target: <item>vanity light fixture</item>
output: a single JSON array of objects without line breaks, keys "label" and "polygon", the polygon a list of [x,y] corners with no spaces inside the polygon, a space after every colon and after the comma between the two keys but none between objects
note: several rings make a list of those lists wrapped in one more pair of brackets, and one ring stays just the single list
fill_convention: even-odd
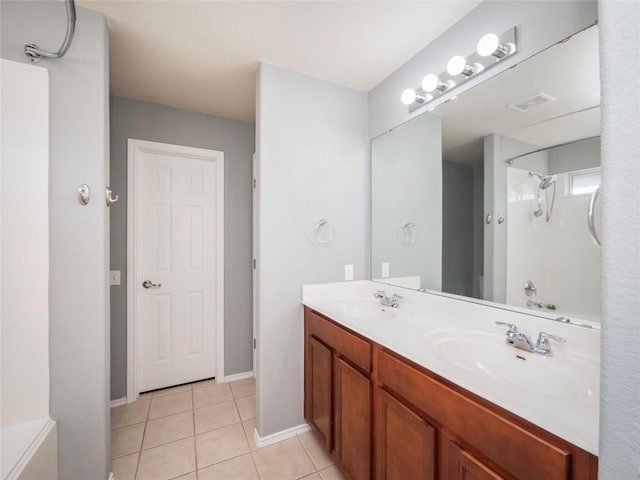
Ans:
[{"label": "vanity light fixture", "polygon": [[450,59],[447,65],[447,73],[452,76],[456,76],[461,74],[468,78],[474,74],[478,73],[483,70],[482,65],[478,63],[472,64],[474,65],[469,65],[464,57],[459,55],[456,55]]},{"label": "vanity light fixture", "polygon": [[437,75],[432,73],[425,76],[418,88],[404,90],[401,95],[401,100],[403,104],[407,105],[410,113],[422,108],[427,104],[434,102],[434,106],[428,110],[432,111],[435,106],[451,98],[443,98],[443,96],[449,97],[449,92],[463,84],[470,79],[477,76],[494,65],[516,53],[517,49],[516,38],[516,28],[514,27],[499,35],[490,33],[483,36],[478,43],[475,51],[467,56],[457,55],[451,58],[447,64],[447,70]]},{"label": "vanity light fixture", "polygon": [[477,52],[480,56],[485,57],[492,56],[499,60],[515,51],[515,44],[511,43],[501,44],[498,35],[492,33],[488,33],[479,39],[477,46]]},{"label": "vanity light fixture", "polygon": [[410,89],[406,89],[402,92],[401,99],[402,103],[406,105],[410,105],[414,103],[422,104],[432,99],[433,97],[432,95],[420,93],[416,92],[416,90],[408,88]]},{"label": "vanity light fixture", "polygon": [[447,81],[440,81],[437,75],[431,74],[427,74],[423,79],[421,83],[421,88],[426,92],[430,92],[437,91],[441,93],[455,86],[454,82],[449,80]]}]

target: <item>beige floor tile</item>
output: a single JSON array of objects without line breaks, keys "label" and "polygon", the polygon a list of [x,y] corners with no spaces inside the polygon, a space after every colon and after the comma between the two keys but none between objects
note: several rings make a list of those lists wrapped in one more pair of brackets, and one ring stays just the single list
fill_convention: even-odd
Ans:
[{"label": "beige floor tile", "polygon": [[181,385],[158,390],[151,392],[153,398],[155,398],[173,394],[186,392],[192,390],[191,384],[187,384],[185,385]]},{"label": "beige floor tile", "polygon": [[145,400],[149,400],[153,397],[152,392],[147,392],[145,393],[140,393],[136,401]]},{"label": "beige floor tile", "polygon": [[202,433],[206,431],[213,430],[225,426],[240,422],[240,418],[234,402],[230,401],[194,410],[195,422],[195,430],[196,434]]},{"label": "beige floor tile", "polygon": [[242,422],[249,446],[252,451],[258,448],[255,442],[255,437],[254,433],[255,429],[255,419],[250,419]]},{"label": "beige floor tile", "polygon": [[196,472],[192,472],[185,475],[182,475],[178,477],[173,477],[175,478],[171,480],[197,480],[197,476]]},{"label": "beige floor tile", "polygon": [[119,457],[135,453],[139,451],[141,446],[145,425],[144,423],[137,424],[114,429],[111,432],[111,458]]},{"label": "beige floor tile", "polygon": [[214,384],[214,385],[193,390],[193,399],[195,408],[199,408],[233,400],[233,396],[230,388],[228,384]]},{"label": "beige floor tile", "polygon": [[246,454],[216,464],[198,471],[198,480],[259,480],[259,478],[252,458],[250,454]]},{"label": "beige floor tile", "polygon": [[301,478],[300,480],[322,480],[319,474],[317,472],[312,474]]},{"label": "beige floor tile", "polygon": [[149,411],[150,400],[139,400],[133,403],[116,407],[111,409],[111,428],[117,428],[147,421],[148,410]]},{"label": "beige floor tile", "polygon": [[194,390],[207,387],[213,386],[218,384],[216,380],[214,379],[207,379],[209,380],[204,380],[197,382],[191,384],[193,389]]},{"label": "beige floor tile", "polygon": [[192,396],[192,391],[180,393],[154,398],[151,401],[149,416],[150,420],[186,411],[190,411],[193,409]]},{"label": "beige floor tile", "polygon": [[196,436],[196,442],[197,464],[199,469],[250,452],[241,423],[232,425],[207,432]]},{"label": "beige floor tile", "polygon": [[136,480],[167,480],[196,470],[194,439],[192,437],[142,451],[141,453]]},{"label": "beige floor tile", "polygon": [[326,451],[323,445],[315,432],[311,431],[298,435],[299,439],[313,463],[318,470],[328,467],[334,464],[334,462]]},{"label": "beige floor tile", "polygon": [[326,469],[320,470],[319,473],[322,480],[346,480],[346,478],[338,468],[338,467],[334,465]]},{"label": "beige floor tile", "polygon": [[151,420],[147,423],[142,448],[146,449],[177,440],[193,436],[194,432],[193,412],[184,412],[178,414],[160,418],[155,420]]},{"label": "beige floor tile", "polygon": [[230,383],[234,398],[239,398],[248,396],[255,395],[255,378],[251,378],[245,379]]},{"label": "beige floor tile", "polygon": [[111,461],[111,471],[114,475],[115,480],[134,480],[135,477],[139,454],[136,453],[131,455],[116,458]]},{"label": "beige floor tile", "polygon": [[294,480],[314,472],[315,468],[301,444],[297,438],[292,438],[287,440],[268,446],[252,452],[259,475],[262,480]]},{"label": "beige floor tile", "polygon": [[241,420],[246,420],[251,419],[256,417],[255,412],[256,408],[255,395],[253,396],[244,397],[240,398],[236,398],[236,402],[240,416]]}]

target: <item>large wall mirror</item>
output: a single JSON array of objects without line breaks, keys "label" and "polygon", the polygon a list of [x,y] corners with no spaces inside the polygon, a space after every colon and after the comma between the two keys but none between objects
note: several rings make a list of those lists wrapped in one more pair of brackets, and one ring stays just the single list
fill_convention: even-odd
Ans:
[{"label": "large wall mirror", "polygon": [[372,200],[371,279],[417,290],[446,293],[523,309],[533,314],[599,322],[600,308],[601,254],[597,238],[601,221],[598,188],[600,184],[600,99],[597,26],[592,26],[466,91],[451,100],[406,122],[372,141]]}]

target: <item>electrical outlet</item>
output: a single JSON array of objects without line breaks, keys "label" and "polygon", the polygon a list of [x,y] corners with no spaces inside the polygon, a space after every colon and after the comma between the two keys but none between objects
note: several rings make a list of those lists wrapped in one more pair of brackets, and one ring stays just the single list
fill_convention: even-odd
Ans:
[{"label": "electrical outlet", "polygon": [[345,270],[345,280],[349,281],[354,279],[354,269],[352,264],[348,264],[344,266]]},{"label": "electrical outlet", "polygon": [[381,274],[382,278],[388,278],[389,276],[389,263],[382,263],[382,272]]},{"label": "electrical outlet", "polygon": [[110,271],[110,285],[120,285],[121,283],[121,272],[119,271]]}]

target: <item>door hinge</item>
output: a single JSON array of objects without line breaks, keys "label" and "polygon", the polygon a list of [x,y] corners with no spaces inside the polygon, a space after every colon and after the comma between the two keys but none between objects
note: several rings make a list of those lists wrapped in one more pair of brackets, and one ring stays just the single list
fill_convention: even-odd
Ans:
[{"label": "door hinge", "polygon": [[253,348],[256,349],[256,340],[254,337],[253,342]]},{"label": "door hinge", "polygon": [[256,185],[257,183],[255,177],[253,180],[253,188],[256,189]]},{"label": "door hinge", "polygon": [[253,262],[253,268],[255,271],[256,267],[256,260],[254,257]]}]

